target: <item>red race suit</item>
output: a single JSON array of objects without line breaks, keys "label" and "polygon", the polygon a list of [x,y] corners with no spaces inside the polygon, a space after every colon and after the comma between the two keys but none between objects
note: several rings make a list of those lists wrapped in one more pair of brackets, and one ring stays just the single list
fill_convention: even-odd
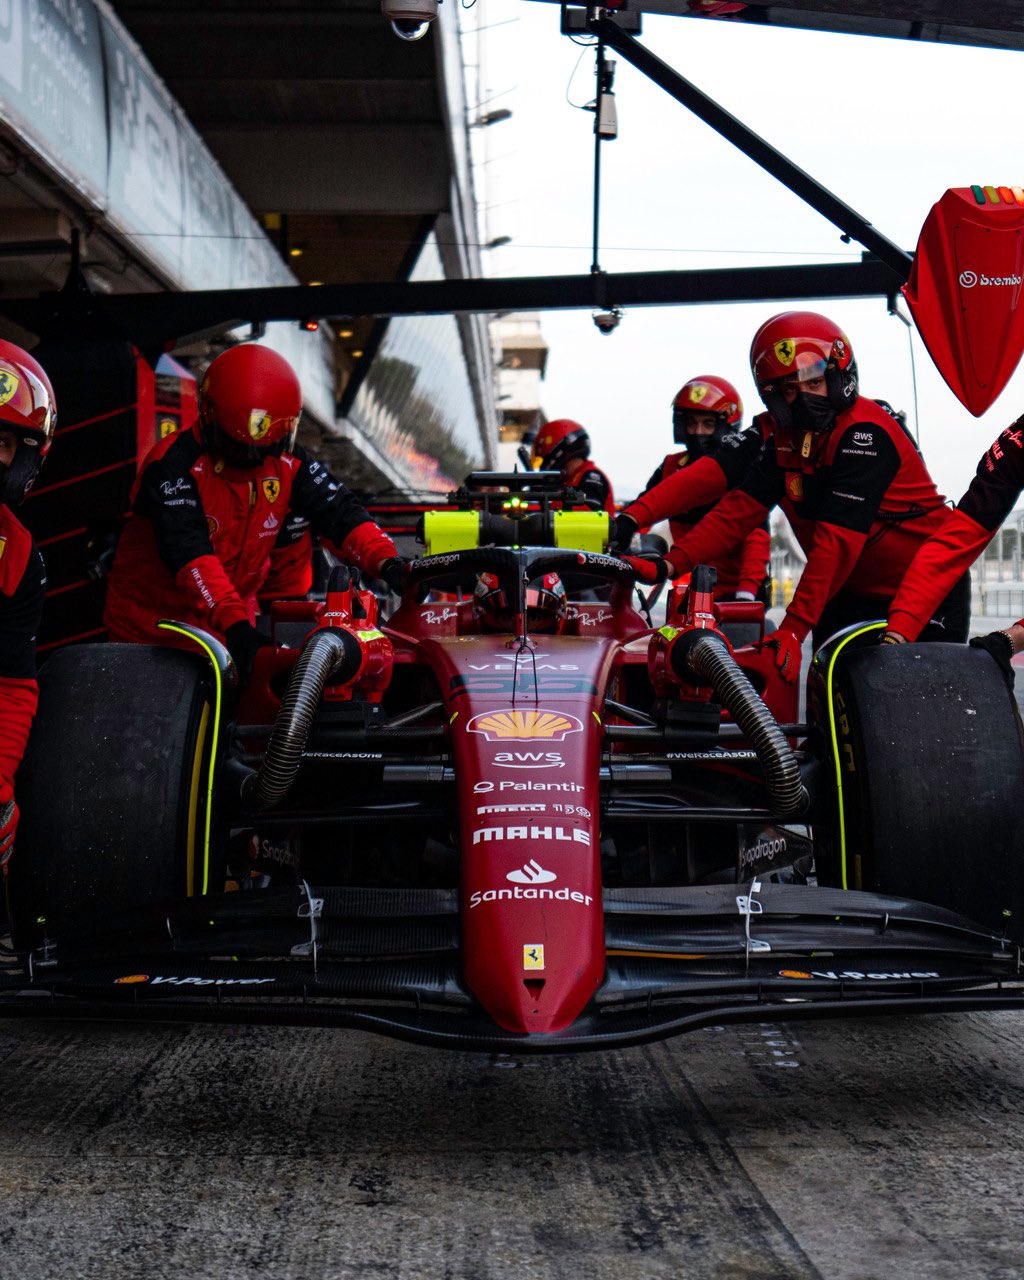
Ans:
[{"label": "red race suit", "polygon": [[896,419],[870,399],[860,396],[850,408],[838,414],[832,429],[818,433],[779,428],[762,414],[754,424],[770,437],[761,458],[737,486],[668,556],[678,574],[689,571],[695,564],[713,563],[722,549],[761,524],[774,505],[782,507],[808,559],[782,626],[801,639],[815,627],[826,606],[841,590],[880,601],[884,613],[918,548],[950,515],[913,442]]},{"label": "red race suit", "polygon": [[641,529],[646,529],[657,523],[700,508],[710,509],[727,491],[738,485],[752,465],[759,460],[765,444],[761,429],[754,427],[741,432],[727,434],[714,453],[695,459],[673,473],[655,474],[642,494],[622,512],[633,518]]},{"label": "red race suit", "polygon": [[[685,450],[667,456],[652,476],[644,492],[626,511],[638,520],[635,513],[656,490],[678,491],[686,487],[671,482],[700,467],[704,476],[691,490],[691,495],[704,487],[718,489],[720,475],[723,481],[722,494],[729,486],[729,473],[738,481],[754,459],[760,456],[761,445],[758,441],[756,448],[748,443],[743,449],[731,448],[723,466],[717,463],[714,456],[695,458]],[[716,595],[720,598],[732,597],[740,590],[756,596],[761,591],[768,576],[770,541],[767,518],[712,562],[716,572]],[[680,508],[668,516],[673,543],[678,543],[710,513],[721,494],[717,493],[710,501]],[[652,503],[652,509],[659,510],[666,499],[664,495]],[[714,462],[714,467],[701,467],[704,462]],[[748,455],[746,462],[742,457],[743,452]]]},{"label": "red race suit", "polygon": [[569,461],[563,472],[563,479],[566,486],[579,490],[588,504],[596,510],[604,510],[612,517],[615,513],[614,497],[610,481],[604,472],[585,458],[574,458]]},{"label": "red race suit", "polygon": [[187,622],[222,636],[235,622],[255,620],[258,596],[269,571],[272,549],[290,512],[301,514],[340,558],[376,575],[382,563],[396,554],[393,542],[376,526],[354,495],[298,445],[292,453],[265,457],[257,468],[230,468],[205,450],[197,430],[174,434],[159,442],[146,458],[133,490],[132,513],[120,542],[110,577],[104,620],[112,640],[171,643],[156,627],[161,617]]},{"label": "red race suit", "polygon": [[32,537],[6,506],[0,505],[0,812],[13,800],[15,774],[24,752],[38,700],[36,677],[36,636],[41,618],[46,582],[43,561]]},{"label": "red race suit", "polygon": [[1024,417],[1003,431],[981,459],[971,484],[942,528],[920,547],[913,560],[890,608],[888,622],[890,629],[910,640],[916,639],[952,586],[987,546],[1014,507],[1024,487]]}]

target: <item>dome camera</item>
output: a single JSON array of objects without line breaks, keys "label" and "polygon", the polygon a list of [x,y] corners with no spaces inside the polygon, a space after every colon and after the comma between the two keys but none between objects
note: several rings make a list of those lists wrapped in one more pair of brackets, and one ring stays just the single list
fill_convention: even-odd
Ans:
[{"label": "dome camera", "polygon": [[407,42],[417,41],[425,36],[431,22],[437,17],[439,0],[381,0],[381,7],[383,15],[390,23],[392,30],[397,37]]},{"label": "dome camera", "polygon": [[618,326],[623,316],[622,309],[616,306],[607,310],[594,312],[592,318],[594,323],[601,333],[605,335],[611,334]]}]

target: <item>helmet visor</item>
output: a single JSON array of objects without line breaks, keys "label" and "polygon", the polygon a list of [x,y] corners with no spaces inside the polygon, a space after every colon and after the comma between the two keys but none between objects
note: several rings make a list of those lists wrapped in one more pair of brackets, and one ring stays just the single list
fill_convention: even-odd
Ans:
[{"label": "helmet visor", "polygon": [[46,388],[32,371],[0,358],[0,421],[5,421],[17,427],[38,432],[47,439],[52,434],[54,423],[54,412],[52,400]]},{"label": "helmet visor", "polygon": [[786,386],[800,386],[814,380],[825,378],[828,362],[824,359],[807,355],[796,359],[796,367],[782,376],[766,380],[758,384],[762,395],[769,394]]}]

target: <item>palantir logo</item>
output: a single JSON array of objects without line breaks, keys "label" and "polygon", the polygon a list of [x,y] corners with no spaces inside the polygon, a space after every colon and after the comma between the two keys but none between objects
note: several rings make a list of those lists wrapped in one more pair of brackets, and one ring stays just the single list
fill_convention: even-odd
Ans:
[{"label": "palantir logo", "polygon": [[963,270],[959,276],[959,283],[964,288],[973,288],[978,282],[978,277],[975,272],[968,270]]},{"label": "palantir logo", "polygon": [[531,860],[521,868],[508,873],[506,877],[511,882],[530,885],[549,883],[557,879],[556,874],[542,868],[535,860]]}]

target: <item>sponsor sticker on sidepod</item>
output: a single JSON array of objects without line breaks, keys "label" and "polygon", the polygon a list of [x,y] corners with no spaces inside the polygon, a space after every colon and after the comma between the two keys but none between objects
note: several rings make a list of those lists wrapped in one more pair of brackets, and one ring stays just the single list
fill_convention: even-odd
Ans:
[{"label": "sponsor sticker on sidepod", "polygon": [[141,974],[125,976],[114,980],[114,985],[126,985],[147,983],[151,985],[196,986],[241,986],[260,985],[275,982],[273,977],[223,978],[206,978],[195,976],[153,976]]},{"label": "sponsor sticker on sidepod", "polygon": [[834,981],[904,981],[908,980],[938,978],[942,976],[936,971],[870,972],[849,970],[837,971],[811,971],[781,970],[778,975],[783,978],[800,980],[819,979]]}]

